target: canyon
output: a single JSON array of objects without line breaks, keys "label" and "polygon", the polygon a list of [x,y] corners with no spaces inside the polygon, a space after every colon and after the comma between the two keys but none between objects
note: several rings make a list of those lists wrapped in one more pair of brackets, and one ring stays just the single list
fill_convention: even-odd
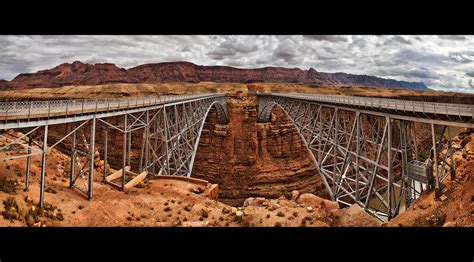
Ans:
[{"label": "canyon", "polygon": [[[311,193],[324,198],[328,198],[323,183],[309,154],[305,145],[292,122],[280,108],[275,109],[271,123],[257,123],[257,114],[258,106],[257,95],[238,92],[228,96],[227,103],[230,123],[226,125],[217,124],[215,111],[211,110],[202,132],[194,164],[192,177],[203,179],[219,185],[219,200],[230,205],[239,206],[249,197],[277,198],[294,190],[304,193]],[[122,168],[123,154],[123,134],[113,129],[108,130],[108,165],[115,170]],[[143,130],[132,131],[131,156],[132,171],[139,169]],[[49,135],[49,140],[53,143],[57,142],[65,135],[75,128],[72,124],[50,126]],[[103,157],[105,140],[104,126],[96,125],[96,151]],[[69,154],[71,146],[71,139],[66,139],[56,147],[63,154]],[[83,130],[85,137],[90,137],[90,124],[86,123]],[[107,120],[116,125],[120,125],[122,118],[116,117]],[[96,181],[101,181],[102,171],[96,177]],[[103,160],[99,168],[103,170]]]},{"label": "canyon", "polygon": [[203,130],[199,144],[193,171],[193,177],[205,179],[213,183],[219,184],[220,190],[219,199],[225,203],[233,205],[242,205],[245,199],[251,197],[277,198],[294,190],[304,193],[312,193],[321,197],[328,198],[324,185],[309,154],[307,149],[294,124],[280,108],[275,109],[271,123],[257,123],[258,102],[256,96],[242,93],[230,96],[227,101],[230,123],[226,125],[212,124],[212,118],[209,118]]},{"label": "canyon", "polygon": [[71,63],[65,63],[51,69],[39,71],[35,73],[21,73],[12,80],[0,82],[0,90],[10,90],[78,85],[97,85],[111,83],[154,83],[187,82],[197,83],[202,82],[237,83],[271,82],[286,83],[299,83],[334,86],[355,86],[401,88],[420,90],[430,90],[423,82],[398,81],[393,79],[387,79],[374,76],[349,74],[340,72],[336,73],[328,73],[316,71],[313,67],[307,70],[296,68],[269,67],[250,69],[244,69],[225,66],[206,66],[198,65],[188,62],[169,62],[141,65],[127,69],[121,68],[109,63],[87,64],[78,61]]},{"label": "canyon", "polygon": [[[460,134],[456,140],[456,181],[447,180],[450,199],[434,202],[433,191],[427,191],[404,213],[387,223],[381,223],[356,205],[344,209],[328,199],[318,173],[294,125],[280,108],[276,108],[269,123],[257,123],[257,97],[253,95],[256,91],[267,92],[278,90],[282,92],[301,91],[327,94],[387,96],[396,98],[411,95],[417,99],[433,99],[446,100],[453,99],[449,93],[414,90],[392,91],[392,89],[353,87],[349,88],[333,87],[316,88],[306,85],[291,83],[242,84],[196,83],[180,83],[176,84],[110,84],[99,86],[80,86],[45,89],[35,89],[14,93],[10,91],[0,92],[1,98],[15,99],[21,96],[25,99],[74,98],[106,97],[143,96],[200,92],[216,92],[229,91],[227,100],[230,123],[226,125],[217,124],[213,111],[208,117],[200,141],[194,166],[193,177],[204,179],[219,186],[218,201],[196,193],[190,185],[172,180],[159,180],[151,178],[129,192],[121,192],[102,182],[102,160],[98,158],[95,179],[95,195],[93,201],[88,201],[75,191],[68,188],[68,157],[70,146],[68,139],[57,146],[48,157],[46,184],[50,188],[45,200],[63,210],[64,221],[45,221],[48,226],[187,226],[191,220],[202,226],[454,226],[472,226],[472,186],[473,134],[470,130]],[[25,159],[4,161],[0,167],[0,178],[13,182],[17,188],[24,183]],[[40,164],[40,158],[35,156],[32,165],[32,184],[30,192],[19,192],[12,194],[0,191],[0,199],[5,200],[12,196],[20,203],[23,198],[37,202]],[[111,172],[122,167],[122,135],[109,131],[109,162]],[[132,133],[132,166],[138,166],[141,146],[141,132]],[[50,128],[50,142],[54,143],[62,135],[70,131],[73,126],[55,125]],[[103,155],[103,127],[97,126],[96,149]],[[419,126],[417,138],[424,142],[430,129]],[[20,226],[24,224],[0,217],[0,224]],[[459,96],[470,102],[472,95]],[[85,125],[86,135],[91,126]],[[422,144],[430,144],[428,140]]]}]

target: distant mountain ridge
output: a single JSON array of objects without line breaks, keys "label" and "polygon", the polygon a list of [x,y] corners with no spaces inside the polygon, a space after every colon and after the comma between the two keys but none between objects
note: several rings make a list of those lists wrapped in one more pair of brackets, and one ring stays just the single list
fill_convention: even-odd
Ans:
[{"label": "distant mountain ridge", "polygon": [[425,90],[430,90],[424,83],[400,81],[365,75],[356,75],[344,73],[329,73],[319,72],[312,68],[308,70],[302,70],[297,68],[268,67],[252,69],[244,69],[225,66],[202,66],[187,62],[172,62],[145,64],[128,69],[120,68],[113,64],[108,63],[88,64],[77,61],[70,63],[64,63],[52,69],[42,70],[35,73],[26,73],[20,74],[10,81],[0,81],[0,89],[25,89],[41,87],[59,87],[69,85],[96,85],[110,83],[139,83],[146,82],[153,83],[176,82],[234,82],[238,83],[271,82],[306,83],[306,84],[364,86],[399,88],[407,88]]}]

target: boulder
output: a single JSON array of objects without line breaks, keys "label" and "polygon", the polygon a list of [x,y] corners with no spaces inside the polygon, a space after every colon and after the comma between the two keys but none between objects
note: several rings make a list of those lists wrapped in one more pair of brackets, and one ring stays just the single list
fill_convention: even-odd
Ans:
[{"label": "boulder", "polygon": [[330,211],[336,218],[335,223],[340,226],[349,227],[358,227],[356,226],[370,227],[381,226],[382,222],[365,211],[363,208],[356,204],[354,204],[348,207],[336,210]]},{"label": "boulder", "polygon": [[291,197],[290,199],[294,201],[296,201],[300,194],[300,192],[296,190],[294,190],[290,193]]},{"label": "boulder", "polygon": [[339,209],[339,204],[336,202],[324,199],[313,194],[308,193],[304,193],[306,194],[302,194],[297,200],[297,204],[301,204],[315,208],[322,208],[326,210],[326,211],[330,211],[335,209]]}]

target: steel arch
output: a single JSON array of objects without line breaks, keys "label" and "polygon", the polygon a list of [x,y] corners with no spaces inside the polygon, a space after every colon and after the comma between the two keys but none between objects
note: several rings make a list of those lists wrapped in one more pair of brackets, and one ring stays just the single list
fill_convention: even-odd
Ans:
[{"label": "steel arch", "polygon": [[[14,102],[0,103],[0,138],[5,139],[6,145],[0,147],[0,151],[13,151],[18,154],[7,154],[2,160],[27,157],[26,190],[29,186],[31,156],[42,155],[40,190],[40,207],[44,204],[45,170],[47,153],[56,146],[66,140],[71,143],[70,180],[70,188],[77,189],[91,199],[93,191],[94,163],[97,128],[102,128],[104,132],[103,158],[104,162],[103,175],[104,181],[125,190],[126,179],[135,176],[158,175],[162,174],[191,176],[192,167],[203,127],[211,109],[215,107],[218,124],[227,124],[229,120],[227,115],[226,94],[198,94],[192,95],[163,96],[154,98],[114,99]],[[123,137],[123,168],[113,174],[108,174],[106,169],[109,137],[108,133],[112,129]],[[143,132],[139,167],[131,170],[132,133]],[[71,124],[72,128],[55,141],[48,140],[48,127],[59,124]],[[23,130],[24,134],[16,134],[15,129]],[[85,130],[85,124],[90,124],[90,129]]]},{"label": "steel arch", "polygon": [[[294,123],[312,158],[332,200],[344,205],[356,203],[381,220],[388,220],[399,214],[403,204],[406,209],[421,191],[431,188],[435,189],[435,196],[439,197],[443,180],[449,172],[445,170],[450,169],[453,177],[454,164],[449,164],[448,158],[453,156],[450,139],[445,136],[446,126],[456,126],[473,127],[469,115],[472,108],[466,107],[466,117],[450,120],[449,116],[444,118],[414,116],[402,111],[398,114],[376,102],[376,108],[361,108],[360,105],[366,103],[363,99],[299,94],[259,94],[259,103],[258,122],[267,122],[271,120],[272,113],[276,106],[280,107]],[[433,171],[434,179],[424,184],[409,175],[409,163],[420,159],[417,149],[415,123],[431,124]],[[382,99],[389,106],[397,105],[388,99]],[[438,156],[443,146],[446,150],[442,154],[438,162]],[[441,110],[435,107],[434,111]]]}]

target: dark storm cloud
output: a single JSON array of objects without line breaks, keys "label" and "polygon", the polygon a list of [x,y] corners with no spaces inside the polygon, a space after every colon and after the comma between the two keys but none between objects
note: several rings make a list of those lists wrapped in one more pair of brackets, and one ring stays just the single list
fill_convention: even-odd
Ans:
[{"label": "dark storm cloud", "polygon": [[428,79],[438,79],[441,77],[440,76],[426,68],[422,68],[410,69],[408,70],[404,68],[394,68],[388,67],[390,68],[376,70],[375,73],[376,74],[380,76],[386,75],[387,76],[399,77],[403,77],[415,79],[419,79],[425,81]]},{"label": "dark storm cloud", "polygon": [[397,42],[402,44],[406,44],[410,45],[411,43],[411,41],[410,41],[405,38],[401,36],[395,36],[391,38],[391,41]]},{"label": "dark storm cloud", "polygon": [[182,52],[187,52],[191,51],[190,47],[188,46],[186,46],[182,48],[179,50]]},{"label": "dark storm cloud", "polygon": [[438,37],[441,39],[457,41],[462,41],[467,40],[466,36],[458,35],[439,35]]},{"label": "dark storm cloud", "polygon": [[273,52],[273,56],[278,59],[282,59],[286,62],[290,63],[294,63],[297,57],[297,54],[295,49],[292,45],[287,42],[285,42],[283,43],[278,45],[278,46]]},{"label": "dark storm cloud", "polygon": [[304,38],[320,41],[337,42],[346,42],[348,41],[348,37],[344,36],[328,35],[304,35]]},{"label": "dark storm cloud", "polygon": [[397,51],[395,55],[396,63],[399,64],[403,64],[408,62],[409,61],[425,63],[442,63],[445,59],[446,61],[446,56],[439,54],[428,52],[417,51],[410,49],[403,49],[398,51]]},{"label": "dark storm cloud", "polygon": [[206,54],[213,59],[218,60],[222,60],[228,57],[230,57],[234,56],[238,54],[248,54],[254,52],[258,50],[258,46],[254,44],[247,44],[238,42],[231,40],[227,40],[223,42],[222,42],[218,47],[211,51]]},{"label": "dark storm cloud", "polygon": [[217,49],[207,53],[207,55],[214,59],[219,60],[221,60],[225,58],[225,57],[232,56],[236,55],[238,53],[234,50],[230,49],[223,49],[219,48]]},{"label": "dark storm cloud", "polygon": [[410,77],[424,79],[432,78],[433,79],[439,79],[439,76],[429,70],[425,68],[420,68],[418,69],[413,69],[403,73],[401,74],[408,77]]},{"label": "dark storm cloud", "polygon": [[220,44],[219,48],[234,50],[237,52],[241,53],[246,54],[257,51],[258,50],[258,46],[254,44],[246,44],[228,40]]},{"label": "dark storm cloud", "polygon": [[466,72],[465,75],[470,77],[474,77],[474,71],[469,71],[471,72]]}]

